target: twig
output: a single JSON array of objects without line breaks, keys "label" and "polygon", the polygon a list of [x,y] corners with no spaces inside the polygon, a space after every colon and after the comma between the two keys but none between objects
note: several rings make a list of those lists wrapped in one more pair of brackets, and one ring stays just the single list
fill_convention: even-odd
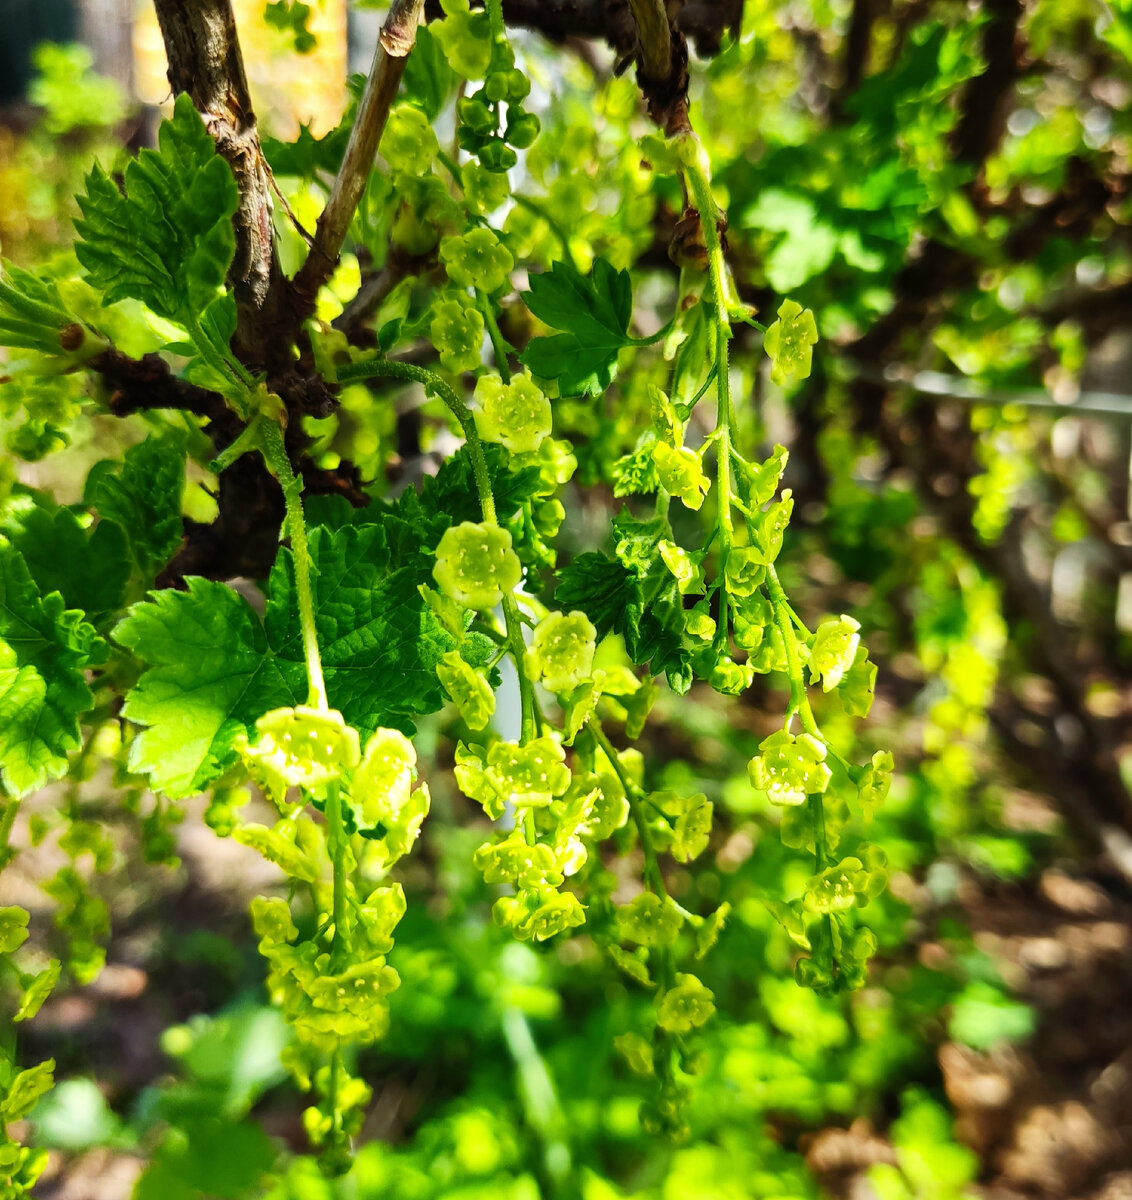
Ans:
[{"label": "twig", "polygon": [[372,316],[400,282],[409,276],[424,273],[431,265],[435,265],[435,256],[412,256],[400,251],[394,246],[386,263],[379,271],[364,278],[356,295],[345,306],[341,314],[332,321],[333,328],[345,334],[350,342],[357,342],[366,321]]},{"label": "twig", "polygon": [[1069,401],[1059,401],[1045,388],[1025,388],[989,389],[967,378],[929,370],[917,371],[890,364],[882,370],[857,361],[854,365],[856,378],[872,384],[906,389],[919,394],[953,400],[972,405],[1015,406],[1044,410],[1057,416],[1070,415],[1085,415],[1111,419],[1121,422],[1132,421],[1132,394],[1084,391]]},{"label": "twig", "polygon": [[645,79],[655,82],[667,80],[671,66],[672,48],[672,34],[663,0],[629,0],[638,32],[642,70]]},{"label": "twig", "polygon": [[650,117],[671,137],[691,131],[688,110],[688,52],[684,36],[671,28],[664,0],[629,0],[638,33],[638,80]]},{"label": "twig", "polygon": [[394,0],[380,34],[378,45],[339,172],[334,182],[329,200],[318,221],[314,241],[300,270],[292,282],[292,305],[299,318],[304,319],[313,312],[318,290],[332,274],[350,223],[362,195],[390,110],[404,71],[407,57],[415,42],[415,32],[421,18],[424,0]]}]

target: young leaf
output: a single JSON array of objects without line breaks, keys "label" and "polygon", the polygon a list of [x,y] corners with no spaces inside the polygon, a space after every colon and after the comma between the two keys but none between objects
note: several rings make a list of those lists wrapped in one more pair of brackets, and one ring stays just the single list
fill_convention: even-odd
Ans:
[{"label": "young leaf", "polygon": [[[149,665],[127,698],[123,714],[144,727],[131,752],[131,769],[148,774],[154,787],[175,798],[198,792],[235,761],[238,734],[255,739],[255,721],[267,711],[305,703],[308,685],[290,551],[283,550],[271,572],[266,613],[262,623],[247,601],[223,584],[193,577],[186,580],[188,592],[161,590],[134,607],[114,631],[114,639]],[[315,617],[329,702],[363,735],[382,725],[413,732],[411,716],[439,710],[445,700],[434,667],[455,644],[418,592],[422,574],[412,566],[389,571],[389,553],[381,527],[368,525],[311,531],[310,548],[315,568]]]},{"label": "young leaf", "polygon": [[158,314],[183,324],[195,322],[222,289],[236,247],[231,220],[239,202],[235,180],[186,93],[177,97],[173,118],[160,126],[158,151],[146,149],[125,168],[125,195],[98,164],[86,179],[86,193],[77,199],[83,215],[75,224],[80,237],[74,250],[107,305],[128,296],[141,301]]},{"label": "young leaf", "polygon": [[56,744],[39,735],[40,720],[44,710],[47,685],[31,665],[19,666],[15,651],[6,643],[0,642],[0,764],[5,788],[17,797],[40,786],[52,775],[62,774],[66,764],[64,753],[68,747]]},{"label": "young leaf", "polygon": [[402,83],[403,93],[423,110],[430,121],[434,121],[457,88],[458,78],[451,66],[440,43],[427,26],[422,25],[417,31],[412,53],[407,60]]},{"label": "young leaf", "polygon": [[84,610],[89,616],[113,611],[122,604],[130,567],[126,535],[121,526],[111,520],[101,520],[93,529],[85,528],[73,510],[61,507],[52,512],[39,504],[30,502],[24,507],[10,504],[0,521],[0,530],[20,553],[41,595],[59,591],[67,608]]},{"label": "young leaf", "polygon": [[560,572],[554,603],[563,610],[580,609],[594,622],[599,640],[611,631],[622,635],[633,662],[647,665],[654,674],[666,673],[670,686],[681,695],[691,686],[691,657],[684,644],[685,626],[684,606],[677,582],[654,547],[669,531],[663,523],[620,521],[618,527],[617,561],[593,551],[578,556]]},{"label": "young leaf", "polygon": [[[437,711],[445,700],[435,669],[438,662],[456,643],[421,597],[417,586],[426,580],[413,565],[390,571],[390,555],[383,528],[375,525],[349,526],[334,532],[318,528],[311,532],[310,548],[314,564],[315,619],[329,702],[365,735],[384,725],[412,733],[411,716]],[[271,573],[265,628],[279,659],[288,660],[287,675],[296,689],[306,682],[291,553],[283,550]]]},{"label": "young leaf", "polygon": [[625,566],[601,553],[591,551],[580,554],[559,572],[559,582],[555,594],[555,603],[563,610],[579,609],[584,611],[596,627],[599,640],[619,625],[627,599],[627,592],[632,582],[632,574]]},{"label": "young leaf", "polygon": [[171,434],[161,438],[151,437],[126,451],[120,471],[114,460],[105,460],[95,465],[88,475],[84,490],[84,503],[95,508],[103,519],[114,522],[126,531],[133,566],[147,586],[179,547],[182,535],[181,499],[185,480],[185,447],[182,437]]},{"label": "young leaf", "polygon": [[22,795],[65,773],[68,753],[81,745],[77,716],[89,710],[93,699],[82,670],[93,661],[101,661],[107,647],[79,612],[65,610],[63,598],[56,592],[42,598],[21,555],[10,543],[0,538],[0,761],[5,787],[16,796]]},{"label": "young leaf", "polygon": [[144,727],[131,748],[130,769],[149,775],[153,787],[174,798],[193,795],[235,760],[234,742],[238,734],[253,732],[256,720],[267,711],[305,701],[305,681],[294,690],[272,654],[261,622],[245,599],[222,583],[191,577],[186,580],[187,592],[168,590],[152,593],[150,600],[135,605],[114,630],[114,639],[150,666],[127,696],[123,714]]},{"label": "young leaf", "polygon": [[557,380],[560,395],[598,394],[610,385],[616,373],[618,350],[637,343],[627,333],[632,313],[632,297],[629,273],[615,270],[604,258],[597,258],[590,276],[582,276],[569,262],[555,262],[549,272],[530,277],[530,290],[522,296],[531,312],[550,327],[564,331],[553,336],[532,339],[519,358],[538,377]]},{"label": "young leaf", "polygon": [[30,349],[53,355],[61,353],[60,331],[75,321],[61,300],[54,282],[44,279],[5,260],[0,260],[0,345],[13,348]]}]

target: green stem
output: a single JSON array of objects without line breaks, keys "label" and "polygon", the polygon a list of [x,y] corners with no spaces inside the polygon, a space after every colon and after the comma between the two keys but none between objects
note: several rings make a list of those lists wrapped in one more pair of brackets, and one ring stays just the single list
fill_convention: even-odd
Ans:
[{"label": "green stem", "polygon": [[250,451],[261,449],[263,416],[257,413],[238,436],[207,465],[212,474],[219,476],[244,454]]},{"label": "green stem", "polygon": [[[186,322],[186,327],[203,360],[222,375],[226,375],[236,382],[238,386],[249,394],[254,393],[256,387],[254,379],[246,369],[226,348],[222,350],[216,346],[204,329],[198,318],[194,317]],[[246,402],[238,415],[246,418],[250,409]]]},{"label": "green stem", "polygon": [[793,607],[788,604],[787,609],[790,617],[799,632],[807,639],[811,636],[809,629],[797,614]]},{"label": "green stem", "polygon": [[804,731],[823,740],[808,699],[801,661],[797,649],[796,634],[790,613],[790,607],[774,566],[767,565],[766,588],[774,612],[775,622],[784,643],[791,700],[791,713],[798,713]]},{"label": "green stem", "polygon": [[[412,364],[375,357],[358,361],[338,369],[339,383],[374,377],[398,378],[418,382],[444,402],[460,425],[466,440],[484,521],[488,526],[499,526],[486,460],[472,412],[461,397],[444,379],[432,372]],[[524,662],[526,648],[518,608],[513,595],[505,594],[502,599],[507,638],[519,682],[522,718],[521,739],[525,744],[535,737],[534,695],[531,683],[526,674]]]},{"label": "green stem", "polygon": [[728,600],[726,584],[726,569],[733,538],[733,525],[731,511],[731,408],[729,370],[729,340],[731,335],[725,259],[718,224],[719,211],[711,192],[710,163],[702,145],[695,133],[686,133],[678,139],[678,150],[684,166],[684,176],[690,197],[699,216],[708,257],[710,293],[715,327],[715,372],[717,388],[717,530],[719,538],[720,576],[724,583],[720,590],[717,645],[725,651],[728,643]]},{"label": "green stem", "polygon": [[522,633],[522,627],[515,599],[512,594],[504,594],[502,604],[510,647],[510,652],[515,665],[520,691],[521,719],[521,742],[525,744],[536,737],[535,704],[533,686],[526,673],[525,666],[526,645]]},{"label": "green stem", "polygon": [[486,0],[485,7],[488,17],[493,39],[497,42],[507,42],[507,37],[502,6],[502,0]]},{"label": "green stem", "polygon": [[505,637],[494,623],[489,623],[481,618],[477,618],[472,621],[471,629],[487,637],[494,642],[497,646],[506,647],[507,643]]},{"label": "green stem", "polygon": [[816,870],[820,872],[825,868],[828,859],[823,800],[821,794],[813,794],[807,797],[813,824],[815,848]]},{"label": "green stem", "polygon": [[569,236],[553,217],[544,210],[541,205],[527,197],[520,195],[515,195],[511,198],[516,205],[525,208],[547,224],[551,232],[559,241],[563,254],[573,265],[578,266],[573,261]]},{"label": "green stem", "polygon": [[640,839],[645,862],[645,881],[658,896],[667,898],[667,891],[643,806],[641,789],[631,780],[624,769],[617,751],[605,733],[597,716],[593,714],[587,719],[587,726],[608,759],[626,794],[630,808],[630,812]]},{"label": "green stem", "polygon": [[332,920],[334,928],[331,947],[331,972],[340,970],[348,953],[348,931],[346,927],[347,886],[346,873],[346,860],[347,840],[343,824],[340,785],[336,780],[327,787],[326,819],[330,835],[330,846],[333,868]]},{"label": "green stem", "polygon": [[260,447],[269,469],[277,478],[283,491],[286,510],[286,528],[290,539],[295,572],[296,590],[309,686],[309,705],[322,711],[328,711],[328,704],[317,639],[311,578],[312,566],[301,499],[302,484],[295,474],[285,448],[283,430],[274,420],[264,420],[261,425]]},{"label": "green stem", "polygon": [[484,318],[496,361],[497,368],[503,383],[508,385],[511,381],[511,373],[507,358],[506,344],[503,338],[495,315],[494,308],[489,298],[481,289],[477,288],[476,295],[478,306]]},{"label": "green stem", "polygon": [[[329,966],[331,973],[338,973],[343,969],[349,956],[349,939],[346,914],[347,896],[346,861],[347,840],[343,824],[340,785],[336,780],[327,786],[326,817],[332,861],[332,905],[331,916],[333,928]],[[329,1102],[334,1124],[334,1140],[339,1141],[342,1135],[338,1098],[340,1090],[342,1069],[340,1045],[332,1051],[330,1063]]]},{"label": "green stem", "polygon": [[[826,744],[821,734],[808,699],[802,665],[798,654],[795,628],[792,619],[792,611],[773,565],[767,566],[766,588],[771,602],[776,624],[783,639],[787,661],[791,700],[790,710],[798,714],[804,731]],[[823,798],[818,793],[809,795],[808,802],[814,835],[816,868],[819,872],[825,868],[828,859]]]},{"label": "green stem", "polygon": [[442,150],[438,150],[436,155],[437,159],[452,177],[458,187],[463,191],[463,184],[462,175],[459,167],[455,161]]},{"label": "green stem", "polygon": [[518,1008],[506,1006],[502,1014],[502,1029],[505,1041],[517,1069],[526,1119],[543,1144],[545,1172],[556,1196],[577,1195],[577,1190],[573,1185],[573,1166],[566,1134],[567,1125],[549,1069],[535,1042],[526,1018]]}]

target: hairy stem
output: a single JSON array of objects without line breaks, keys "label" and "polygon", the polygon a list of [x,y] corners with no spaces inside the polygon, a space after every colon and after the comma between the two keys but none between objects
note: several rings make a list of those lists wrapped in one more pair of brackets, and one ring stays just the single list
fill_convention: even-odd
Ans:
[{"label": "hairy stem", "polygon": [[313,242],[305,262],[292,282],[293,305],[303,319],[313,311],[318,291],[332,274],[352,218],[363,193],[391,107],[404,71],[407,57],[415,42],[416,28],[420,22],[424,0],[393,0],[379,38],[378,45],[339,172],[334,182],[329,199],[318,221]]},{"label": "hairy stem", "polygon": [[790,714],[797,713],[804,731],[823,740],[808,699],[802,665],[797,649],[796,634],[788,601],[773,564],[767,566],[766,590],[772,606],[776,626],[783,640],[787,662],[787,671],[791,695]]},{"label": "hairy stem", "polygon": [[630,812],[640,840],[645,862],[645,882],[655,894],[667,898],[667,891],[660,868],[655,847],[643,808],[641,791],[628,775],[615,748],[604,731],[595,713],[588,718],[587,727],[605,754],[625,791],[630,807]]},{"label": "hairy stem", "polygon": [[301,483],[295,474],[286,451],[281,427],[274,420],[264,420],[261,427],[261,449],[269,469],[278,479],[283,492],[286,509],[285,527],[290,538],[295,573],[296,589],[310,694],[309,705],[323,711],[329,710],[317,639],[311,576],[312,566],[301,499]]},{"label": "hairy stem", "polygon": [[496,361],[497,369],[504,384],[509,384],[511,380],[511,373],[507,358],[507,351],[490,298],[481,290],[477,288],[476,295],[478,306],[484,318]]},{"label": "hairy stem", "polygon": [[337,780],[328,785],[327,793],[326,816],[330,837],[330,847],[333,865],[332,919],[334,928],[331,950],[331,971],[340,970],[348,953],[348,932],[346,926],[346,872],[345,857],[347,846],[342,814],[340,786]]},{"label": "hairy stem", "polygon": [[485,0],[485,9],[488,15],[493,40],[497,42],[507,42],[507,37],[502,6],[502,0]]},{"label": "hairy stem", "polygon": [[719,227],[719,210],[711,193],[710,162],[696,133],[686,133],[678,141],[688,193],[699,216],[708,257],[710,291],[715,344],[714,371],[717,395],[716,437],[718,442],[716,471],[717,499],[716,533],[719,541],[720,574],[719,605],[716,644],[725,653],[728,643],[728,602],[726,570],[733,539],[733,525],[731,509],[731,408],[729,370],[729,340],[731,335],[726,267]]},{"label": "hairy stem", "polygon": [[[799,657],[792,611],[773,565],[767,565],[766,590],[771,601],[775,622],[784,642],[791,696],[790,713],[797,712],[804,731],[825,744],[808,699],[802,665]],[[828,858],[823,797],[816,793],[808,796],[808,805],[813,829],[816,870],[820,872],[826,867]]]},{"label": "hairy stem", "polygon": [[[458,421],[466,439],[484,523],[493,526],[499,525],[485,457],[472,412],[459,394],[440,376],[416,365],[382,358],[367,358],[340,368],[337,379],[343,383],[373,377],[399,378],[419,383],[442,400]],[[535,706],[533,687],[526,673],[524,660],[526,647],[518,607],[512,594],[504,594],[502,604],[509,647],[519,681],[521,708],[521,739],[525,744],[536,736]]]}]

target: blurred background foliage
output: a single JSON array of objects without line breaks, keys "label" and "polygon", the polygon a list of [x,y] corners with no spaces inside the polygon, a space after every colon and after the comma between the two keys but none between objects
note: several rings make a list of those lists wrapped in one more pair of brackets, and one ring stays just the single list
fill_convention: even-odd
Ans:
[{"label": "blurred background foliage", "polygon": [[[787,444],[796,510],[779,570],[803,617],[851,611],[880,667],[877,702],[861,736],[832,708],[821,722],[859,760],[876,744],[899,747],[893,793],[866,831],[888,853],[893,885],[869,912],[881,946],[866,990],[829,1000],[794,986],[792,944],[763,901],[794,894],[810,870],[805,853],[780,843],[776,811],[750,788],[744,766],[782,707],[774,676],[734,703],[700,687],[683,701],[663,692],[642,748],[654,786],[704,791],[717,807],[712,847],[695,875],[674,869],[669,887],[685,904],[730,902],[734,914],[702,971],[720,1012],[705,1029],[686,1142],[671,1146],[642,1135],[636,1115],[644,1087],[612,1042],[642,998],[582,938],[539,952],[497,929],[472,854],[484,827],[450,780],[453,715],[425,720],[417,747],[435,802],[418,853],[401,872],[410,902],[391,961],[401,975],[388,1036],[362,1058],[374,1095],[354,1170],[329,1183],[302,1152],[301,1104],[279,1065],[288,1034],[265,1000],[245,903],[278,880],[258,858],[224,838],[226,796],[185,811],[156,801],[106,765],[117,746],[96,742],[70,780],[24,807],[4,884],[34,915],[26,962],[61,954],[67,982],[19,1036],[29,1053],[55,1056],[60,1084],[29,1115],[30,1142],[52,1151],[43,1197],[497,1200],[568,1196],[673,1200],[1124,1196],[1132,1185],[1132,812],[1128,797],[1132,592],[1129,486],[1132,342],[1132,37],[1127,6],[1087,0],[746,0],[733,36],[693,70],[694,121],[709,149],[729,216],[728,253],[742,297],[766,312],[782,292],[814,310],[821,335],[812,378],[790,393],[770,382],[753,330],[736,334],[738,416],[747,444]],[[635,88],[603,48],[519,36],[545,130],[519,170],[505,229],[517,257],[547,265],[565,249],[582,269],[598,254],[634,271],[637,320],[646,336],[660,326],[675,294],[666,248],[683,205],[675,179],[657,168]],[[23,266],[66,251],[80,178],[96,155],[110,167],[152,136],[162,72],[147,18],[138,16],[129,74],[107,79],[84,44],[38,44],[26,90],[0,122],[0,243]],[[279,187],[300,220],[315,216],[326,191],[319,150],[346,100],[347,11],[344,5],[243,4],[241,30]],[[145,436],[145,419],[82,418],[90,400],[69,380],[34,396],[0,384],[8,456],[0,482],[66,489],[92,463]],[[648,422],[648,388],[670,370],[659,358],[625,370],[600,404],[560,403],[555,433],[575,439],[580,467],[562,544],[587,549],[614,501],[605,479]],[[431,406],[391,405],[354,386],[336,414],[309,428],[324,462],[352,459],[378,492],[430,470],[447,426]],[[363,261],[345,259],[319,310],[329,320],[351,296],[360,270],[384,266],[399,209],[376,180],[361,210]],[[444,59],[425,37],[415,85],[448,96]],[[186,486],[186,513],[202,515],[210,503],[198,477]],[[385,300],[385,320],[411,312],[411,287]],[[373,32],[362,4],[350,14],[355,44]],[[398,252],[429,256],[402,227]],[[283,256],[296,231],[280,219]]]}]

